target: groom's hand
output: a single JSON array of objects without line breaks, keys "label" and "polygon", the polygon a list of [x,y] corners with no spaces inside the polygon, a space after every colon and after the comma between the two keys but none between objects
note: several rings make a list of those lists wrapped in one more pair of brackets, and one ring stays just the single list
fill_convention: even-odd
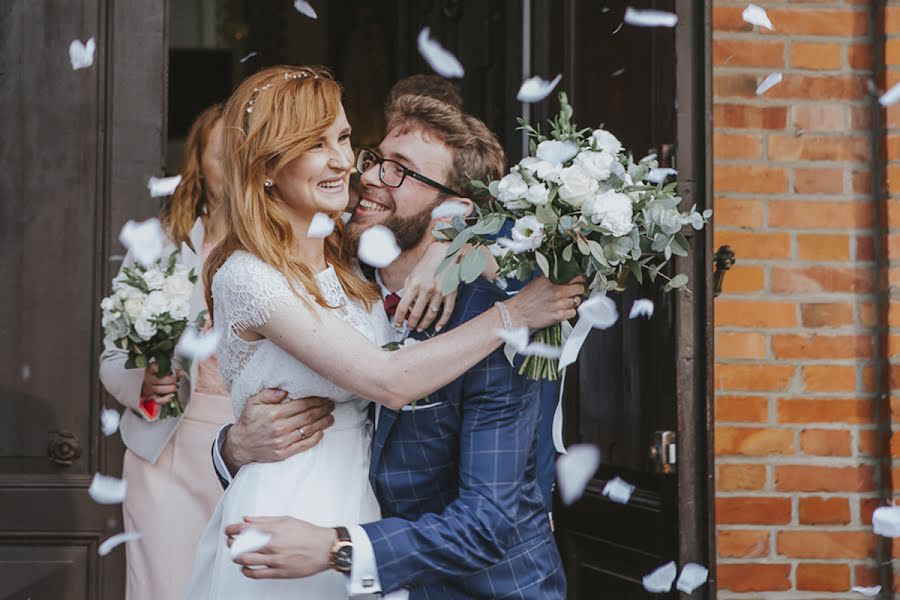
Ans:
[{"label": "groom's hand", "polygon": [[230,548],[234,537],[250,527],[269,534],[271,538],[265,546],[254,552],[242,554],[235,558],[234,562],[242,566],[242,573],[247,577],[253,579],[289,579],[306,577],[327,570],[329,566],[329,554],[337,539],[336,531],[331,528],[320,527],[291,517],[245,517],[244,523],[227,526],[224,533],[229,537],[227,543]]},{"label": "groom's hand", "polygon": [[284,401],[288,393],[280,390],[266,389],[248,399],[238,420],[227,432],[222,450],[222,456],[232,474],[244,465],[253,462],[277,462],[313,447],[322,439],[324,430],[333,424],[334,403],[329,399],[313,397]]}]

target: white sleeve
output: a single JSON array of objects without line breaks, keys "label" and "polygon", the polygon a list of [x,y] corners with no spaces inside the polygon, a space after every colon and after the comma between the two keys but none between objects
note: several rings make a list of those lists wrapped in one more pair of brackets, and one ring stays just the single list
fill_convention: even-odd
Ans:
[{"label": "white sleeve", "polygon": [[233,477],[226,465],[222,456],[222,449],[227,436],[227,433],[233,424],[229,423],[221,427],[217,434],[215,442],[213,446],[212,454],[213,464],[216,472],[225,485],[230,485],[233,481]]},{"label": "white sleeve", "polygon": [[348,531],[353,545],[353,556],[351,566],[351,571],[347,584],[349,597],[357,599],[402,600],[409,600],[409,591],[405,589],[395,591],[382,595],[376,560],[370,539],[364,529],[360,525],[348,527]]}]

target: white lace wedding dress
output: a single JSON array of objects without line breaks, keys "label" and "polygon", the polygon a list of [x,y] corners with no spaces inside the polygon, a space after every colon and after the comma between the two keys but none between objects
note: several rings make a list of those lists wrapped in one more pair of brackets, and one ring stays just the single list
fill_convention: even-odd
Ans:
[{"label": "white lace wedding dress", "polygon": [[[199,544],[186,600],[334,600],[347,598],[346,578],[333,570],[300,580],[250,580],[230,558],[224,533],[225,526],[242,522],[244,516],[291,516],[323,526],[350,525],[380,519],[379,506],[368,481],[371,433],[367,418],[368,401],[359,398],[329,382],[266,339],[249,343],[236,334],[246,327],[265,323],[274,309],[290,303],[303,304],[292,291],[285,277],[252,254],[238,251],[227,260],[215,276],[212,284],[216,326],[223,334],[217,350],[220,370],[231,396],[235,415],[239,415],[247,399],[264,388],[284,389],[293,398],[309,396],[329,397],[335,401],[334,425],[327,430],[322,441],[312,449],[277,463],[253,463],[242,467],[222,497]],[[382,344],[389,327],[380,302],[368,313],[363,305],[349,300],[331,266],[317,276],[318,285],[328,303],[340,317],[376,343]]]}]

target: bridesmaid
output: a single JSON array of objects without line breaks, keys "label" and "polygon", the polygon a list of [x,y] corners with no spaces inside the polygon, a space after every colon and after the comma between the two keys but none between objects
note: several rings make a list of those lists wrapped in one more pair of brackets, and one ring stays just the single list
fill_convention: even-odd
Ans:
[{"label": "bridesmaid", "polygon": [[[169,377],[157,378],[154,364],[145,370],[125,368],[126,354],[107,341],[100,365],[100,377],[107,390],[126,408],[120,424],[121,435],[127,447],[122,475],[128,481],[128,492],[123,506],[125,531],[139,532],[143,537],[126,545],[127,571],[126,600],[149,600],[181,598],[187,586],[196,546],[222,491],[210,465],[209,447],[220,426],[232,420],[231,403],[213,357],[193,366],[188,378],[181,372]],[[222,178],[221,166],[222,106],[215,105],[202,112],[191,128],[185,144],[182,181],[161,212],[161,220],[171,242],[181,247],[183,262],[202,276],[203,264],[211,249],[224,237],[221,206]],[[143,399],[165,404],[176,390],[185,410],[183,417],[148,421],[139,408]],[[201,278],[195,287],[191,303],[191,321],[206,308]],[[133,262],[129,255],[123,265]]]}]

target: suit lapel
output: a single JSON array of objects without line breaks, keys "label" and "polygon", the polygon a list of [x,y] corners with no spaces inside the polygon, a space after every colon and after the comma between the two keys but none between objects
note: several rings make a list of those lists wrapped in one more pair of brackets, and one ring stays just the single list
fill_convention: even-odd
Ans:
[{"label": "suit lapel", "polygon": [[398,415],[398,412],[382,407],[379,416],[375,431],[371,461],[370,466],[370,473],[374,475],[376,472],[382,457],[385,443],[394,424]]}]

